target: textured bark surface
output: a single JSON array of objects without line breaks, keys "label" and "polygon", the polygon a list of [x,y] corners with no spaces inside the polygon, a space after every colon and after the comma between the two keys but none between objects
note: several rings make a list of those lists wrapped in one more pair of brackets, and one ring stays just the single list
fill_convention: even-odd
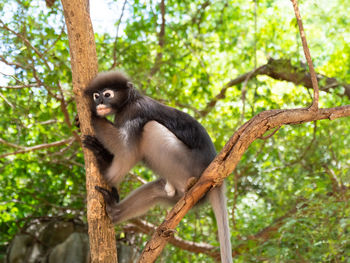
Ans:
[{"label": "textured bark surface", "polygon": [[[85,0],[62,0],[65,19],[68,31],[72,71],[73,85],[73,89],[75,96],[80,124],[81,134],[93,134],[90,117],[90,112],[88,102],[83,95],[84,89],[92,78],[97,74],[98,68],[97,59],[94,36],[90,17],[87,11]],[[115,235],[114,227],[105,213],[104,201],[101,195],[94,189],[95,185],[106,187],[106,185],[98,171],[95,158],[90,151],[84,149],[84,153],[86,173],[87,203],[87,214],[90,246],[91,262],[113,263],[117,262],[117,257]]]},{"label": "textured bark surface", "polygon": [[272,129],[279,128],[283,125],[288,125],[299,124],[312,121],[326,119],[332,120],[337,118],[350,116],[350,105],[327,109],[320,109],[316,111],[307,109],[273,110],[265,111],[257,115],[242,126],[234,134],[219,154],[204,172],[198,181],[175,206],[169,213],[164,221],[155,232],[142,253],[139,262],[154,262],[161,252],[169,239],[174,234],[174,229],[189,210],[203,195],[213,187],[221,184],[224,179],[235,169],[242,156],[252,142],[257,139],[262,137],[266,132]]}]

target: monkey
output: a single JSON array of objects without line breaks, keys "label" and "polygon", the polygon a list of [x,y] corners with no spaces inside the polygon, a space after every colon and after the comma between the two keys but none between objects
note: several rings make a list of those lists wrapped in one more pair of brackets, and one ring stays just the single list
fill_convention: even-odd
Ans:
[{"label": "monkey", "polygon": [[[117,71],[100,73],[91,81],[84,91],[84,95],[88,98],[91,109],[92,123],[96,136],[86,135],[83,140],[83,145],[92,151],[96,158],[99,170],[108,184],[112,187],[112,192],[97,185],[95,189],[102,194],[106,204],[106,211],[112,222],[116,224],[144,214],[152,207],[158,204],[173,205],[184,195],[190,182],[200,177],[203,172],[216,156],[216,152],[213,142],[205,129],[198,121],[188,114],[174,108],[165,105],[147,96],[141,94],[125,74]],[[217,222],[221,256],[222,262],[232,262],[232,256],[228,218],[225,193],[225,183],[220,186],[216,186],[208,192],[205,198],[211,203]],[[148,183],[131,192],[128,196],[119,202],[119,195],[117,190],[114,186],[118,185],[133,166],[141,162],[155,173],[160,178]],[[114,122],[107,119],[108,114],[114,116]]]}]

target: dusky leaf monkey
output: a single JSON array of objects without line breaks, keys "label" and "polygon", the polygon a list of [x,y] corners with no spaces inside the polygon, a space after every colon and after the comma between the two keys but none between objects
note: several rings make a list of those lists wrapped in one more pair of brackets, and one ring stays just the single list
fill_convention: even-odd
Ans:
[{"label": "dusky leaf monkey", "polygon": [[[184,195],[188,181],[194,178],[198,178],[216,155],[216,151],[208,134],[202,125],[189,115],[176,109],[164,105],[146,96],[140,94],[126,76],[119,72],[108,72],[99,74],[88,86],[85,92],[90,101],[92,116],[92,122],[96,136],[85,136],[83,142],[84,146],[92,151],[97,159],[100,170],[109,185],[114,186],[119,184],[132,167],[139,162],[143,163],[159,176],[157,180],[148,183],[131,192],[127,197],[120,202],[117,190],[113,186],[112,191],[96,186],[96,190],[102,193],[106,203],[106,210],[108,215],[115,224],[145,213],[156,204],[174,204]],[[222,262],[232,262],[230,237],[224,185],[220,185],[212,189],[206,196],[213,208],[217,220]],[[105,119],[106,115],[114,115],[114,122]]]}]

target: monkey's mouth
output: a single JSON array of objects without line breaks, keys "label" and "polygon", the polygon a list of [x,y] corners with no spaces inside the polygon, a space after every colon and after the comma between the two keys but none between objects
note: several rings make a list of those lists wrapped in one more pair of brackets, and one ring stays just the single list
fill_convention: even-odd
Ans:
[{"label": "monkey's mouth", "polygon": [[112,113],[112,109],[109,107],[105,105],[101,104],[96,107],[97,115],[98,115],[102,117]]}]

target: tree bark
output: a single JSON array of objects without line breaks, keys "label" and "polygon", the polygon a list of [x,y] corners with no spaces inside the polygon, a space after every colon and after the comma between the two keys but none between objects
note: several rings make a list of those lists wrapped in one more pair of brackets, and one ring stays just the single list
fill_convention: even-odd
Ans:
[{"label": "tree bark", "polygon": [[[97,73],[98,67],[95,43],[93,30],[89,14],[87,11],[87,0],[62,0],[69,41],[72,71],[73,89],[75,96],[80,124],[81,134],[94,134],[91,124],[89,104],[87,100],[84,96],[84,89],[90,81]],[[107,187],[98,170],[96,161],[92,153],[84,148],[84,154],[86,173],[87,205],[87,214],[89,237],[90,247],[91,263],[100,262],[102,263],[117,262],[116,244],[114,227],[105,213],[105,208],[104,201],[101,195],[94,189],[95,185]]]}]

